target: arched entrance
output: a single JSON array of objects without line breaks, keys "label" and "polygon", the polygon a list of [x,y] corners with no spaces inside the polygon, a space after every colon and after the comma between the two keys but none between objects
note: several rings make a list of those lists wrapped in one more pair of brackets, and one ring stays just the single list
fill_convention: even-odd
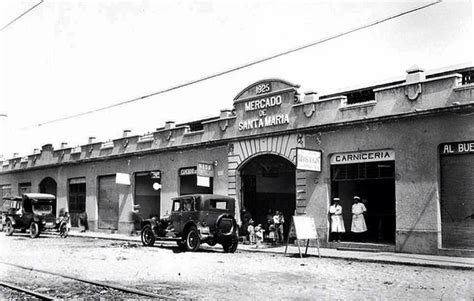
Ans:
[{"label": "arched entrance", "polygon": [[296,202],[296,187],[295,178],[296,169],[294,164],[284,157],[272,154],[262,154],[254,157],[247,161],[239,170],[241,187],[240,194],[242,210],[244,208],[251,214],[256,226],[261,223],[264,227],[267,222],[267,216],[270,210],[273,215],[277,211],[283,212],[285,220],[284,231],[286,238],[291,218],[295,214]]},{"label": "arched entrance", "polygon": [[42,193],[52,194],[52,195],[56,196],[56,200],[53,204],[53,213],[56,214],[57,202],[57,184],[55,180],[50,177],[47,177],[42,180],[39,185],[39,192]]}]

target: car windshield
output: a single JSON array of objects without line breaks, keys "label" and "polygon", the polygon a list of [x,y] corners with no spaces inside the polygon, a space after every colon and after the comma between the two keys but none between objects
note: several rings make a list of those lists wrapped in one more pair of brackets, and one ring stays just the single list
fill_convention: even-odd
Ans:
[{"label": "car windshield", "polygon": [[50,201],[48,200],[39,200],[35,203],[33,203],[33,212],[36,213],[51,213],[52,211],[52,205]]},{"label": "car windshield", "polygon": [[21,207],[21,201],[17,200],[12,200],[11,203],[10,208],[15,209],[20,209]]}]

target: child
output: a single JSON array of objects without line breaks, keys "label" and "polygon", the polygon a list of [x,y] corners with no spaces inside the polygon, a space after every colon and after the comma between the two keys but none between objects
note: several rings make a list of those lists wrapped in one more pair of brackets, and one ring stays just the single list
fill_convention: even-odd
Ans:
[{"label": "child", "polygon": [[250,219],[248,229],[247,227],[247,231],[249,236],[249,241],[251,245],[255,244],[256,242],[256,240],[254,222],[252,219]]},{"label": "child", "polygon": [[262,229],[262,225],[260,224],[256,227],[255,228],[255,232],[256,244],[256,248],[259,248],[260,245],[263,240],[263,234],[264,230]]}]

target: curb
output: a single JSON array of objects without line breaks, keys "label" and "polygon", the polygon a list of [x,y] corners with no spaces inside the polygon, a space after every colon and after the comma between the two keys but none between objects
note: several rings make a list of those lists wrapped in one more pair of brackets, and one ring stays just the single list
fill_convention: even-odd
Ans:
[{"label": "curb", "polygon": [[[472,271],[474,270],[474,266],[461,265],[450,265],[431,263],[412,262],[406,261],[400,261],[384,259],[360,258],[356,257],[346,256],[347,257],[328,255],[321,255],[321,258],[334,259],[349,261],[363,262],[376,263],[396,265],[413,266],[435,268],[447,269],[456,270],[463,270]],[[97,239],[119,241],[137,242],[140,243],[140,240],[136,240],[128,238],[114,237],[90,236],[86,236],[74,234],[69,233],[69,237],[77,237],[82,238]],[[276,254],[284,256],[284,252],[269,250],[260,249],[259,251],[247,249],[237,249],[242,252],[255,253],[259,253]],[[314,254],[309,254],[305,257],[318,257],[318,255]],[[212,250],[215,248],[203,246],[206,249]]]}]

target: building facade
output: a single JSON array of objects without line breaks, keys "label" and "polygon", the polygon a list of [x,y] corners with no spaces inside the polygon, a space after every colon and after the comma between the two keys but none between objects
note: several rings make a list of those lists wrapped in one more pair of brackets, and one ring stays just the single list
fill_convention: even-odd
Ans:
[{"label": "building facade", "polygon": [[[128,232],[130,228],[129,212],[139,203],[143,217],[162,216],[171,210],[171,198],[178,195],[196,193],[214,193],[236,197],[240,208],[245,208],[257,223],[265,224],[267,213],[278,210],[284,213],[286,234],[292,215],[305,214],[314,217],[321,242],[327,247],[336,247],[331,238],[328,211],[332,198],[339,197],[343,208],[343,218],[346,230],[341,244],[350,245],[355,239],[359,243],[399,252],[469,256],[474,255],[474,201],[474,104],[472,76],[474,68],[464,66],[430,73],[415,67],[407,71],[406,77],[396,81],[320,97],[314,92],[302,93],[299,86],[280,79],[266,79],[250,85],[237,94],[233,102],[233,110],[222,110],[220,116],[179,125],[171,122],[149,134],[137,136],[125,131],[123,137],[108,142],[95,142],[92,138],[86,145],[53,149],[49,143],[28,157],[15,157],[1,162],[0,187],[2,194],[18,194],[30,191],[54,193],[57,197],[56,212],[64,209],[70,212],[75,226],[79,215],[86,211],[91,230]],[[365,219],[368,230],[361,238],[351,233],[353,196],[359,196],[367,209]],[[297,168],[297,153],[301,150],[316,151],[320,154],[317,171]]]}]

